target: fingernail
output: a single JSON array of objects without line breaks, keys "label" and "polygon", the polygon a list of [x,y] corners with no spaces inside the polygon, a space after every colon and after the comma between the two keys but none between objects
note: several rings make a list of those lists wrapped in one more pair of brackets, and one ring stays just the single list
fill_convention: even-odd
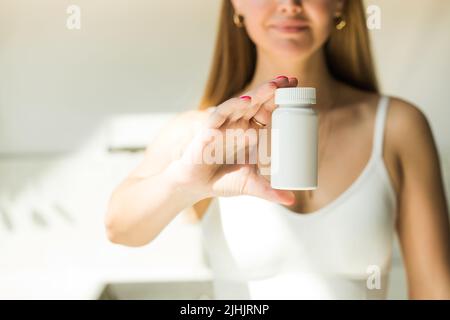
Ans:
[{"label": "fingernail", "polygon": [[281,78],[288,79],[288,77],[281,75],[279,76],[278,76],[274,79],[280,79]]},{"label": "fingernail", "polygon": [[240,99],[247,100],[251,100],[251,97],[247,95],[242,95],[244,96],[240,96]]}]

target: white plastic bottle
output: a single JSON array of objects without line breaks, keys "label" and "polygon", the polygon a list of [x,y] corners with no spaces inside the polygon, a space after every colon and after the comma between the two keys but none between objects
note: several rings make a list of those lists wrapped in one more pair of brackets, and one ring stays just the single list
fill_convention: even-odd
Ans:
[{"label": "white plastic bottle", "polygon": [[275,189],[294,190],[311,190],[317,188],[318,172],[317,174],[318,124],[318,116],[316,111],[311,106],[316,103],[316,88],[302,87],[276,88],[274,102],[278,106],[272,114],[271,145],[271,187]]}]

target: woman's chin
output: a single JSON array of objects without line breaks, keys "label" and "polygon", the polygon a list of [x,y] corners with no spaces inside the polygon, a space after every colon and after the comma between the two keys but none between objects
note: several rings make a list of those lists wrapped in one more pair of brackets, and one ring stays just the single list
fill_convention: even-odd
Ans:
[{"label": "woman's chin", "polygon": [[291,52],[295,54],[298,54],[302,52],[306,52],[311,50],[313,46],[313,42],[310,36],[305,36],[303,37],[294,38],[274,37],[270,37],[268,40],[268,44],[274,49],[282,51]]},{"label": "woman's chin", "polygon": [[300,59],[309,55],[312,50],[311,46],[309,45],[305,46],[291,45],[276,45],[274,46],[273,46],[271,51],[277,55],[278,56],[282,56],[286,58],[291,58]]}]

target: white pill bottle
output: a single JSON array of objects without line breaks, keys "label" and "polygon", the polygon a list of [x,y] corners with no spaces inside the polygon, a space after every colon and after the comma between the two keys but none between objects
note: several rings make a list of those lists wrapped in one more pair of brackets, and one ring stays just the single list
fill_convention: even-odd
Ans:
[{"label": "white pill bottle", "polygon": [[275,92],[274,102],[278,107],[272,112],[271,145],[271,187],[275,189],[292,190],[311,190],[317,188],[318,172],[317,173],[318,147],[318,116],[313,106],[316,102],[316,92],[315,88],[305,87],[290,87],[288,88],[278,88]]}]

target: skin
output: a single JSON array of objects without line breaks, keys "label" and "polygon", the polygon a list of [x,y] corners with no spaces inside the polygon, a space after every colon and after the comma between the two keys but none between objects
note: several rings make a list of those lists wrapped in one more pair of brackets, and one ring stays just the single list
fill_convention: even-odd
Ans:
[{"label": "skin", "polygon": [[[212,112],[194,110],[181,113],[169,122],[149,145],[143,160],[115,190],[111,198],[105,220],[108,237],[112,242],[132,246],[142,246],[153,240],[178,213],[191,207],[200,200],[217,196],[252,195],[278,202],[293,211],[309,214],[326,205],[343,193],[360,174],[370,158],[376,106],[380,97],[376,94],[359,90],[332,78],[326,67],[322,48],[334,25],[333,17],[342,10],[343,0],[231,0],[236,12],[243,16],[247,32],[257,47],[258,58],[254,78],[244,90],[215,108]],[[384,137],[383,156],[398,202],[398,214],[397,227],[407,274],[409,297],[413,299],[450,299],[450,238],[448,212],[437,148],[428,120],[418,107],[399,98],[391,97]],[[270,127],[271,113],[276,107],[273,103],[273,91],[279,87],[297,86],[300,82],[301,86],[314,86],[321,95],[316,107],[319,112],[319,179],[321,187],[313,191],[284,191],[271,189],[267,179],[257,173],[257,165],[194,165],[181,161],[189,155],[198,155],[208,143],[198,134],[212,128],[223,131],[228,128],[259,129],[249,119],[253,116]],[[307,23],[307,30],[300,33],[281,33],[270,28],[271,24],[297,18]],[[177,157],[170,150],[182,149],[181,155]],[[242,94],[250,96],[250,101],[238,98]],[[278,74],[288,77],[275,79]]]}]

